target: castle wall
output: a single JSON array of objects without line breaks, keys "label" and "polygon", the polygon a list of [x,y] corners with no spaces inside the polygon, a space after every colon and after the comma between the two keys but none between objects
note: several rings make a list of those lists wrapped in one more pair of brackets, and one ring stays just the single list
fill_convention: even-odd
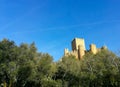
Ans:
[{"label": "castle wall", "polygon": [[64,51],[64,56],[67,56],[72,55],[76,57],[77,60],[78,58],[78,51],[76,50],[69,52],[69,51],[66,47]]},{"label": "castle wall", "polygon": [[95,44],[91,44],[90,47],[90,51],[94,54],[98,53],[97,52],[97,49]]},{"label": "castle wall", "polygon": [[[65,49],[64,52],[64,56],[72,55],[76,57],[76,59],[82,59],[85,54],[85,50],[86,51],[84,39],[76,38],[72,41],[72,50],[70,53],[68,49]],[[108,49],[106,48],[108,47],[104,46],[101,48],[97,48],[95,44],[91,44],[90,47],[89,53],[90,52],[94,53],[92,54],[96,54],[96,53],[101,51],[103,49]]]},{"label": "castle wall", "polygon": [[78,49],[78,58],[81,59],[82,59],[85,54],[85,51],[83,46],[82,45],[80,46],[79,44]]},{"label": "castle wall", "polygon": [[72,51],[69,53],[77,58],[75,59],[78,59],[78,51],[76,50]]}]

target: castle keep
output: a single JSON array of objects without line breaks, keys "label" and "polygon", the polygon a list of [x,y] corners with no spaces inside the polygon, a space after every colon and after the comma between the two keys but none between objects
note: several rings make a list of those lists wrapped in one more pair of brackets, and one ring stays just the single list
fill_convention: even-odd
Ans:
[{"label": "castle keep", "polygon": [[72,51],[69,51],[66,47],[64,51],[64,56],[67,56],[72,55],[76,57],[78,59],[82,59],[84,55],[88,52],[93,52],[91,53],[95,54],[100,51],[102,50],[100,49],[108,49],[106,48],[108,47],[104,46],[100,48],[97,48],[95,44],[90,44],[90,49],[88,50],[86,50],[85,43],[84,39],[80,38],[74,38],[71,44],[72,44]]}]

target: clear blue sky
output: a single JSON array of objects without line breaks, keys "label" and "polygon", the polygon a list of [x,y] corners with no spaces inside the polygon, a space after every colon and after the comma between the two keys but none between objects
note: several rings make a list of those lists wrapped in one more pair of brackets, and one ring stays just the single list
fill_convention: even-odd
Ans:
[{"label": "clear blue sky", "polygon": [[11,40],[14,40],[17,44],[18,45],[23,42],[28,43],[32,43],[33,41],[35,42],[39,52],[47,52],[54,57],[54,60],[58,60],[63,54],[64,48],[69,48],[71,51],[71,40],[75,37],[81,37],[85,39],[87,49],[89,49],[89,45],[90,43],[94,43],[98,46],[96,47],[101,47],[103,44],[107,45],[109,49],[115,52],[117,52],[120,48],[120,0],[0,0],[0,40],[4,39],[2,38],[7,38]]}]

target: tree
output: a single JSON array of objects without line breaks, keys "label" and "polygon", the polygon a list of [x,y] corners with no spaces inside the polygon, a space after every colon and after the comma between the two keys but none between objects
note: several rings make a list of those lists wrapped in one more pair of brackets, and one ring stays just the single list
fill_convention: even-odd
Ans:
[{"label": "tree", "polygon": [[5,39],[3,39],[0,43],[0,87],[119,87],[120,85],[120,57],[108,50],[103,49],[95,55],[89,52],[88,51],[81,61],[79,60],[75,58],[75,57],[71,55],[66,57],[63,57],[61,61],[55,62],[53,62],[53,57],[46,53],[41,53],[37,52],[37,48],[36,48],[34,43],[30,44],[23,43],[19,46],[18,46],[12,41]]},{"label": "tree", "polygon": [[17,54],[16,49],[17,51],[17,47],[13,41],[10,41],[6,39],[3,39],[0,43],[0,82],[4,84],[4,86],[8,86],[11,87],[13,82],[17,79],[15,78],[17,73],[18,68],[17,68],[16,64],[17,58],[16,59]]}]

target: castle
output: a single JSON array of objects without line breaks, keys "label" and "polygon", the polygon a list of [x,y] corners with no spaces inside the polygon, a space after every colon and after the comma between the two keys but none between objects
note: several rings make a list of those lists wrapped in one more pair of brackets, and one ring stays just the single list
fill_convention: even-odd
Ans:
[{"label": "castle", "polygon": [[100,48],[97,48],[95,44],[90,44],[90,48],[91,49],[87,50],[86,51],[85,42],[83,38],[74,38],[71,44],[72,44],[72,51],[69,51],[66,47],[64,51],[64,56],[67,56],[72,55],[76,57],[78,59],[82,59],[84,55],[88,52],[93,52],[91,53],[95,54],[99,52],[103,49],[108,49],[106,48],[108,47],[104,46]]}]

